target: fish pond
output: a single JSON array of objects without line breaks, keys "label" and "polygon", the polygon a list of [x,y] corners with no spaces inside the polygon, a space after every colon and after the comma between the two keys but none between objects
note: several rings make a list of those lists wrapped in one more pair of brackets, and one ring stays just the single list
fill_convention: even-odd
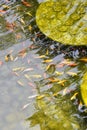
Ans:
[{"label": "fish pond", "polygon": [[0,0],[0,129],[3,130],[63,130],[67,129],[72,130],[87,130],[87,109],[83,102],[81,94],[81,85],[83,81],[83,76],[87,70],[87,46],[74,46],[64,45],[53,40],[45,36],[39,29],[36,23],[36,12],[39,4],[44,1],[29,0],[25,1],[25,0],[20,1],[14,0]]}]

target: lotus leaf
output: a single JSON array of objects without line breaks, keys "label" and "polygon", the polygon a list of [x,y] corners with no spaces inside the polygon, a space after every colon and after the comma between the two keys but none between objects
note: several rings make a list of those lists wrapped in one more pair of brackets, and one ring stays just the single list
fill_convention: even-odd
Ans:
[{"label": "lotus leaf", "polygon": [[81,85],[81,95],[84,103],[87,107],[87,72],[86,72],[83,77],[83,81]]},{"label": "lotus leaf", "polygon": [[36,15],[36,22],[41,31],[47,36],[52,39],[61,43],[71,45],[87,45],[87,0],[54,0],[56,1],[49,0],[48,1],[41,3],[37,10]]}]

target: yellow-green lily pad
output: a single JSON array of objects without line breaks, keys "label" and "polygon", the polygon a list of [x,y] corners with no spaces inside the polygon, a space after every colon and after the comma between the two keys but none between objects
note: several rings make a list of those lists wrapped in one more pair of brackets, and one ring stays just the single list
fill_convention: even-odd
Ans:
[{"label": "yellow-green lily pad", "polygon": [[54,1],[50,0],[52,1],[48,1],[41,3],[37,10],[36,15],[36,22],[41,31],[47,36],[52,39],[61,43],[71,45],[87,45],[87,0],[58,0]]},{"label": "yellow-green lily pad", "polygon": [[83,77],[83,81],[81,85],[81,93],[82,99],[85,105],[87,106],[87,72],[86,72]]}]

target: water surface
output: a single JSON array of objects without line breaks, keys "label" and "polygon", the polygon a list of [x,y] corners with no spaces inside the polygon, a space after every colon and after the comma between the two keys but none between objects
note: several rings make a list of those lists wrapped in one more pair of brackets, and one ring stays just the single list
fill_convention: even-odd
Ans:
[{"label": "water surface", "polygon": [[[86,70],[86,63],[80,61],[76,59],[65,58],[64,53],[60,51],[59,45],[61,47],[63,46],[56,42],[49,39],[42,34],[38,28],[35,22],[35,13],[41,1],[31,0],[28,1],[31,6],[29,7],[23,4],[21,1],[17,2],[16,0],[12,1],[7,1],[1,0],[0,3],[0,62],[0,118],[0,126],[1,130],[44,130],[63,130],[67,129],[74,130],[87,130],[86,121],[86,114],[82,113],[79,105],[80,99],[80,86],[82,77]],[[77,92],[75,99],[70,98]]]}]

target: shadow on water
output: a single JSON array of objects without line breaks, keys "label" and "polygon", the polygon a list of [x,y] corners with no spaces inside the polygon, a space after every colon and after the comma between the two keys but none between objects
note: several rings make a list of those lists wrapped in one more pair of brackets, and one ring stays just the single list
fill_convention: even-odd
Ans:
[{"label": "shadow on water", "polygon": [[[0,117],[2,117],[2,121],[0,118],[0,128],[3,130],[34,130],[63,130],[67,129],[74,130],[86,130],[87,127],[86,122],[87,121],[86,117],[85,108],[80,104],[81,100],[80,91],[80,85],[82,81],[82,77],[86,70],[86,63],[80,61],[80,57],[87,56],[87,47],[85,46],[76,47],[68,46],[63,45],[48,38],[40,32],[35,22],[35,14],[37,7],[38,9],[39,3],[35,0],[28,0],[30,7],[27,3],[26,7],[21,1],[8,1],[1,0],[0,3],[0,51],[0,62],[0,78],[0,91],[1,95],[0,98],[1,100]],[[8,60],[6,63],[6,57]],[[10,57],[8,58],[8,53]]]}]

